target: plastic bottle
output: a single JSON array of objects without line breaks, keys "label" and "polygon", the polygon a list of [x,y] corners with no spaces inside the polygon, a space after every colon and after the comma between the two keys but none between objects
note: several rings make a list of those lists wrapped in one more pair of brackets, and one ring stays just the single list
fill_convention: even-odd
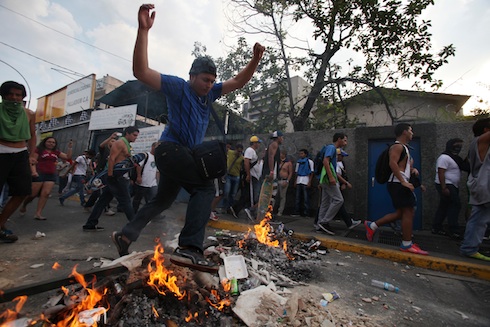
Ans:
[{"label": "plastic bottle", "polygon": [[230,294],[233,296],[239,295],[239,291],[237,279],[234,277],[233,277],[230,282],[231,283],[230,288]]},{"label": "plastic bottle", "polygon": [[376,280],[372,279],[374,280],[371,280],[371,285],[376,287],[390,291],[395,291],[393,292],[397,293],[399,292],[399,288],[389,283]]}]

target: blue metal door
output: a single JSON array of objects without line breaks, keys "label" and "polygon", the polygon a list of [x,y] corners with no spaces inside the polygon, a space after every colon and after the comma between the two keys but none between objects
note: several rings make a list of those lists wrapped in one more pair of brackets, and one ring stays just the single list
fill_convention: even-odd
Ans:
[{"label": "blue metal door", "polygon": [[[393,207],[392,202],[387,190],[386,184],[378,184],[375,180],[374,175],[377,158],[386,147],[394,142],[393,139],[383,139],[379,140],[370,140],[368,147],[369,180],[368,181],[368,214],[369,220],[375,221],[382,217],[386,214],[395,211]],[[422,227],[422,200],[420,187],[415,190],[417,202],[413,226],[414,230],[421,229]],[[414,138],[410,143],[410,153],[414,161],[414,166],[420,172],[421,163],[420,152],[420,139]]]}]

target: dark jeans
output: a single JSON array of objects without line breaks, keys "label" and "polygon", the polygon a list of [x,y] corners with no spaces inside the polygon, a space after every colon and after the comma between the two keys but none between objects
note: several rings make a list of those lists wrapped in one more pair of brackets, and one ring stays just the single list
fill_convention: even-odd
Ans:
[{"label": "dark jeans", "polygon": [[84,227],[92,227],[97,225],[99,218],[109,204],[111,200],[115,197],[126,215],[127,218],[130,222],[134,217],[134,212],[132,207],[130,194],[129,191],[129,180],[121,176],[114,179],[109,179],[105,188],[103,188],[100,196],[92,210],[92,211]]},{"label": "dark jeans", "polygon": [[158,188],[157,186],[153,187],[145,187],[138,185],[134,184],[133,187],[133,194],[134,192],[132,204],[135,214],[138,210],[142,199],[145,199],[145,203],[148,203],[157,193]]},{"label": "dark jeans", "polygon": [[190,149],[172,142],[164,142],[159,145],[155,151],[155,158],[157,166],[161,174],[158,186],[157,195],[140,209],[133,220],[128,223],[123,227],[122,232],[129,240],[136,241],[144,227],[147,225],[150,220],[171,206],[178,194],[182,186],[190,195],[184,226],[179,237],[179,246],[194,247],[202,250],[205,233],[205,229],[209,219],[211,208],[211,203],[215,194],[215,188],[212,180],[205,180],[199,174]]},{"label": "dark jeans", "polygon": [[79,194],[80,202],[80,203],[83,207],[85,203],[84,190],[84,185],[83,181],[85,180],[85,176],[81,175],[73,175],[71,183],[71,186],[69,191],[61,196],[60,199],[65,200],[71,196],[77,193]]},{"label": "dark jeans", "polygon": [[[306,185],[302,184],[297,184],[296,187],[296,194],[295,211],[296,213],[301,214],[307,216],[309,215],[310,207],[310,197],[309,190]],[[301,205],[303,202],[303,206],[304,210],[302,212],[301,209]]]},{"label": "dark jeans", "polygon": [[450,193],[448,197],[442,194],[442,189],[440,184],[435,184],[436,189],[440,196],[439,206],[438,207],[434,219],[432,228],[438,231],[442,229],[442,223],[447,216],[448,225],[450,233],[458,233],[459,231],[458,219],[461,208],[461,204],[459,194],[459,189],[451,184],[445,184]]}]

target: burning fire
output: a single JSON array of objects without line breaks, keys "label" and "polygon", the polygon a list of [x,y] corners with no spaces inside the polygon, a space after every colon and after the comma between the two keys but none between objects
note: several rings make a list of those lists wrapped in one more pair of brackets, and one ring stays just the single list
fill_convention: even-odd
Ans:
[{"label": "burning fire", "polygon": [[13,301],[17,301],[19,302],[15,305],[15,309],[13,310],[8,309],[1,314],[0,315],[0,324],[1,322],[5,323],[0,326],[9,326],[8,323],[13,321],[17,319],[20,311],[27,300],[27,296],[20,296],[15,298],[14,297]]},{"label": "burning fire", "polygon": [[172,271],[167,270],[163,265],[164,261],[164,257],[163,256],[164,250],[161,244],[157,242],[152,260],[150,262],[148,265],[149,277],[147,284],[154,288],[159,294],[166,295],[167,290],[173,293],[179,300],[184,298],[186,292],[181,292],[179,288],[176,283],[177,281],[177,277],[171,275]]},{"label": "burning fire", "polygon": [[52,269],[57,270],[61,268],[61,265],[57,262],[55,262],[52,267]]},{"label": "burning fire", "polygon": [[[103,298],[107,291],[107,287],[101,292],[96,291],[98,290],[88,288],[88,284],[85,280],[84,276],[76,272],[76,265],[75,265],[70,276],[73,276],[76,280],[84,289],[86,293],[85,296],[75,295],[71,296],[71,298],[76,304],[73,309],[67,312],[66,316],[55,325],[57,327],[97,327],[98,318],[106,313],[108,309],[101,307],[94,308]],[[84,322],[81,322],[81,316],[85,316],[89,314],[91,319],[84,319]],[[67,296],[68,294],[68,288],[61,287]],[[93,322],[87,325],[87,321]]]},{"label": "burning fire", "polygon": [[[269,222],[272,218],[272,213],[273,207],[269,205],[268,211],[265,215],[263,220],[259,222],[259,224],[254,225],[254,229],[257,241],[260,243],[273,247],[280,247],[280,243],[279,240],[271,240],[271,233],[274,231]],[[290,260],[296,259],[288,253],[288,249],[287,242],[283,240],[282,248],[286,255]],[[252,230],[249,229],[243,240],[238,240],[238,247],[243,248],[245,244],[244,240],[248,238]]]}]

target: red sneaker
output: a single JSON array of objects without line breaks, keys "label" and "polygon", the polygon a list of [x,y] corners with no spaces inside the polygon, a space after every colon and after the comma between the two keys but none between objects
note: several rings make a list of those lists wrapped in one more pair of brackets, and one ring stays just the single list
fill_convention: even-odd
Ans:
[{"label": "red sneaker", "polygon": [[373,237],[375,233],[375,231],[370,228],[371,221],[366,221],[368,220],[364,221],[364,225],[366,230],[366,236],[367,240],[371,242],[373,241]]},{"label": "red sneaker", "polygon": [[428,252],[421,249],[420,248],[417,244],[413,243],[408,247],[404,247],[403,245],[400,246],[400,250],[403,252],[407,252],[415,254],[426,255],[430,254]]},{"label": "red sneaker", "polygon": [[219,218],[216,213],[217,212],[212,211],[210,214],[210,218],[209,219],[213,221],[215,221],[219,220]]}]

